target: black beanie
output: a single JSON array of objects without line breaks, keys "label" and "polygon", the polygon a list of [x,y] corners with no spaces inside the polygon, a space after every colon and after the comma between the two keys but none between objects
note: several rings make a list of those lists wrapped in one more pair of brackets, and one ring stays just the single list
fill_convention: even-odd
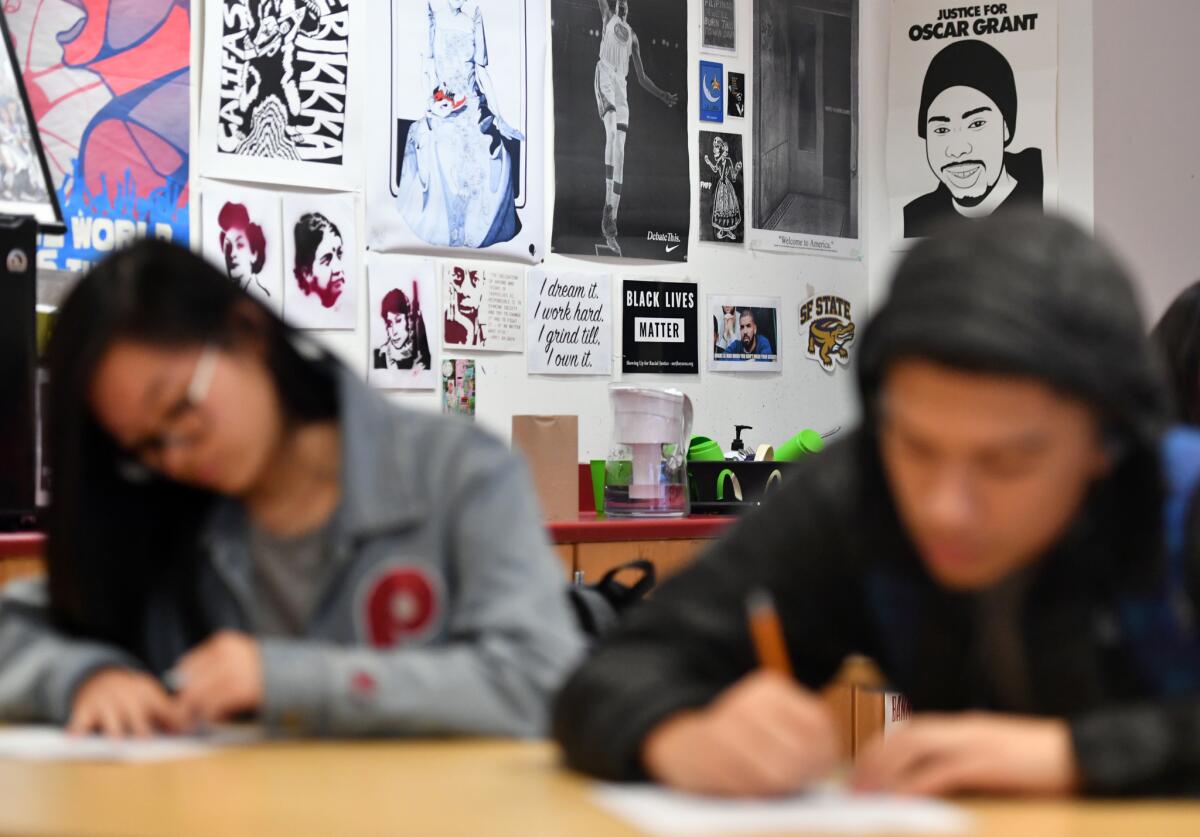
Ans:
[{"label": "black beanie", "polygon": [[1010,65],[1002,53],[988,43],[977,40],[963,40],[950,44],[937,53],[928,66],[923,83],[918,118],[918,136],[926,140],[926,125],[929,106],[935,98],[948,88],[959,86],[974,88],[987,96],[997,105],[1008,129],[1009,143],[1016,132],[1017,96],[1014,75]]},{"label": "black beanie", "polygon": [[1155,447],[1168,417],[1168,399],[1158,360],[1148,339],[1129,277],[1107,249],[1070,221],[1040,213],[1020,211],[992,215],[916,243],[897,268],[888,298],[860,337],[858,364],[860,393],[869,418],[889,364],[900,358],[925,358],[954,368],[1038,379],[1097,408],[1107,426],[1126,444]]}]

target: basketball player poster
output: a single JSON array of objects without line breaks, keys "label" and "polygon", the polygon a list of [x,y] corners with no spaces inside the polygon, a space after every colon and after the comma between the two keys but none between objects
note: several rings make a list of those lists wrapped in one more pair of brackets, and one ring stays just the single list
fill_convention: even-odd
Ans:
[{"label": "basketball player poster", "polygon": [[552,250],[563,254],[686,262],[691,218],[687,125],[689,116],[687,58],[688,0],[552,0],[556,187]]}]

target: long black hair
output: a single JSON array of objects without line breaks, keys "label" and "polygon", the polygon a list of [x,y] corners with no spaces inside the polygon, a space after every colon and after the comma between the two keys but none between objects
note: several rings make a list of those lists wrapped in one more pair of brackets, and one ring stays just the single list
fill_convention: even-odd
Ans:
[{"label": "long black hair", "polygon": [[47,452],[53,483],[47,519],[47,553],[50,611],[56,626],[67,633],[111,643],[145,658],[145,609],[152,593],[174,592],[189,632],[202,631],[194,603],[194,575],[200,553],[198,535],[216,496],[163,478],[131,479],[124,452],[96,420],[89,402],[89,391],[100,360],[116,340],[129,340],[166,348],[213,345],[228,347],[254,341],[274,382],[286,422],[295,424],[337,417],[336,363],[322,352],[303,350],[306,344],[289,325],[194,253],[166,243],[146,239],[105,259],[81,280],[61,306],[48,352],[49,378]]},{"label": "long black hair", "polygon": [[1160,351],[1166,368],[1177,419],[1192,425],[1200,425],[1200,282],[1196,282],[1183,291],[1171,304],[1151,332],[1151,338]]}]

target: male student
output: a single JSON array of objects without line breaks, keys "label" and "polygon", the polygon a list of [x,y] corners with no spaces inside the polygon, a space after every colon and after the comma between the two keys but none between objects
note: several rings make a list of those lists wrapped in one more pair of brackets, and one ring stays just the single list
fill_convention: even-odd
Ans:
[{"label": "male student", "polygon": [[1042,207],[1043,177],[1041,151],[1031,147],[1015,153],[1008,151],[1017,129],[1018,102],[1014,74],[1005,56],[984,41],[964,40],[945,47],[930,62],[922,85],[917,132],[926,145],[927,164],[940,183],[936,189],[909,202],[904,209],[904,237],[927,236],[939,225],[985,217],[999,210]]},{"label": "male student", "polygon": [[[861,788],[917,793],[998,792],[1047,794],[1175,791],[1200,788],[1200,649],[1194,630],[1200,565],[1191,546],[1165,550],[1163,434],[1166,401],[1128,280],[1106,251],[1065,220],[1014,213],[918,243],[898,269],[889,299],[865,332],[857,359],[863,418],[861,428],[796,467],[779,493],[731,530],[691,568],[662,586],[568,682],[556,700],[554,730],[571,766],[610,779],[649,778],[690,791],[752,795],[790,792],[824,775],[836,759],[835,728],[814,691],[826,683],[850,652],[869,654],[919,713],[907,727],[865,750],[853,777]],[[796,679],[760,670],[747,627],[746,597],[759,589],[772,595]],[[1196,530],[1180,505],[1171,507],[1179,532]]]}]

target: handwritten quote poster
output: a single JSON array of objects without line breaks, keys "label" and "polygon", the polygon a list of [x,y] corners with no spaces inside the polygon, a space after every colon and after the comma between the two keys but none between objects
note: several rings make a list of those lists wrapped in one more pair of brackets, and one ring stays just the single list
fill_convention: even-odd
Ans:
[{"label": "handwritten quote poster", "polygon": [[707,49],[716,49],[726,51],[736,51],[735,0],[704,0],[703,21],[703,47]]},{"label": "handwritten quote poster", "polygon": [[530,272],[527,282],[528,327],[527,332],[527,370],[532,374],[593,375],[610,375],[612,367],[612,316],[611,277],[607,274],[565,273],[535,270]]}]

